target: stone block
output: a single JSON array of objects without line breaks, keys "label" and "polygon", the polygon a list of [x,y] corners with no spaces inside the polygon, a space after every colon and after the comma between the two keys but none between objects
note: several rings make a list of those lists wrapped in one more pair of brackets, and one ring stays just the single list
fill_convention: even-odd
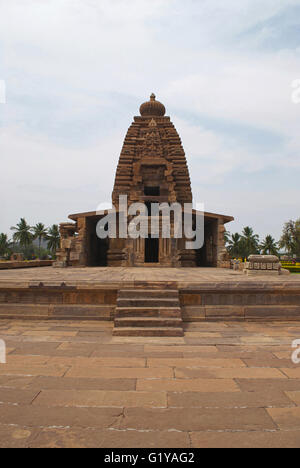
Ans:
[{"label": "stone block", "polygon": [[264,320],[277,319],[282,320],[295,319],[299,320],[300,316],[300,308],[299,306],[275,305],[270,306],[257,306],[245,307],[245,319],[257,319]]},{"label": "stone block", "polygon": [[233,379],[224,379],[220,380],[216,379],[193,379],[177,379],[167,380],[169,379],[161,380],[146,380],[140,379],[137,383],[137,391],[154,391],[183,392],[215,393],[231,392],[229,393],[239,392],[239,388],[235,383]]},{"label": "stone block", "polygon": [[233,320],[244,319],[244,307],[232,306],[218,306],[220,307],[212,306],[206,306],[205,309],[205,317],[210,319],[219,320],[225,319],[229,320],[229,319]]},{"label": "stone block", "polygon": [[84,407],[158,407],[162,408],[167,406],[167,401],[166,392],[147,392],[125,391],[110,391],[88,390],[62,390],[58,391],[54,390],[43,390],[34,401],[34,406],[60,407],[58,406],[67,407],[81,406]]},{"label": "stone block", "polygon": [[290,431],[286,432],[280,431],[274,432],[276,431],[268,432],[260,431],[250,432],[246,431],[244,432],[195,432],[191,433],[190,436],[193,448],[226,448],[230,449],[237,448],[250,448],[248,449],[257,448],[268,449],[272,448],[276,449],[281,448],[299,448],[300,431]]},{"label": "stone block", "polygon": [[272,408],[267,410],[270,416],[276,424],[281,430],[300,430],[300,406],[295,408]]},{"label": "stone block", "polygon": [[125,417],[121,421],[119,428],[125,430],[125,429],[146,430],[168,430],[171,428],[177,431],[188,431],[192,432],[197,431],[238,431],[247,430],[251,431],[260,430],[276,430],[276,426],[272,419],[264,409],[257,408],[237,409],[222,409],[182,408],[154,409],[129,408],[125,413]]},{"label": "stone block", "polygon": [[49,305],[25,304],[0,304],[0,316],[2,317],[6,316],[10,318],[31,317],[49,317]]}]

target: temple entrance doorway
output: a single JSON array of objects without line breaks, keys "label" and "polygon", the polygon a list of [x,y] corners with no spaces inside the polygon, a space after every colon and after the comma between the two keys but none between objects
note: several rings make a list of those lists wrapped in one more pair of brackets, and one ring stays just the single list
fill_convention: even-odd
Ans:
[{"label": "temple entrance doorway", "polygon": [[159,263],[159,239],[149,236],[145,241],[145,263]]},{"label": "temple entrance doorway", "polygon": [[196,250],[196,265],[199,267],[217,267],[217,256],[218,234],[218,221],[215,219],[209,219],[205,218],[205,230],[204,234],[205,240],[204,246],[200,249]]},{"label": "temple entrance doorway", "polygon": [[90,245],[89,266],[107,266],[107,261],[108,243],[108,239],[99,239],[97,236],[93,235],[91,239]]},{"label": "temple entrance doorway", "polygon": [[93,267],[101,266],[104,267],[108,265],[107,259],[107,255],[109,247],[109,239],[101,239],[97,236],[96,229],[97,223],[99,219],[93,219],[89,221],[87,227],[88,233],[87,254],[88,266]]}]

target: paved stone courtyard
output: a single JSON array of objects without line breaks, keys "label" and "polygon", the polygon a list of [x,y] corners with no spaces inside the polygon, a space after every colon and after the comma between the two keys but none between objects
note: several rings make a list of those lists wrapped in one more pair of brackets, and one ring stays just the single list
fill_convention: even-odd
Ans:
[{"label": "paved stone courtyard", "polygon": [[92,283],[96,288],[98,285],[140,281],[150,282],[161,281],[166,282],[170,281],[189,285],[196,283],[245,282],[249,284],[257,281],[263,282],[294,283],[300,285],[300,275],[288,275],[280,276],[266,275],[258,277],[249,277],[240,272],[227,269],[215,268],[157,268],[153,267],[129,268],[124,267],[114,268],[101,267],[87,268],[65,268],[67,269],[48,267],[41,268],[37,268],[17,270],[4,270],[0,271],[0,282],[3,286],[7,283],[21,284],[26,287],[26,283],[37,283],[42,282],[46,284],[64,282],[69,285],[76,284]]},{"label": "paved stone courtyard", "polygon": [[124,338],[112,337],[112,322],[37,322],[12,320],[0,322],[0,338],[6,341],[8,355],[7,364],[0,364],[0,447],[83,447],[128,448],[149,447],[153,448],[228,447],[300,447],[300,367],[291,362],[292,344],[293,339],[300,339],[300,323],[193,323],[185,324],[185,338]]}]

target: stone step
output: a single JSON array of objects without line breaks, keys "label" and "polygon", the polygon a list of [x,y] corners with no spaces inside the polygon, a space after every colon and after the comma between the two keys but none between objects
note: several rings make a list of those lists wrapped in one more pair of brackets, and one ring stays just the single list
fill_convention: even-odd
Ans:
[{"label": "stone step", "polygon": [[144,328],[144,327],[153,328],[159,327],[160,328],[164,327],[171,328],[171,327],[178,328],[182,325],[182,319],[178,318],[170,318],[140,317],[141,318],[133,317],[129,317],[125,318],[115,318],[115,327],[125,327],[129,328],[133,327]]},{"label": "stone step", "polygon": [[171,290],[165,289],[167,290],[143,289],[125,290],[127,289],[123,290],[120,290],[118,296],[121,299],[127,299],[131,298],[136,299],[147,297],[145,298],[170,298],[175,299],[179,298],[179,295],[178,290]]},{"label": "stone step", "polygon": [[182,317],[178,290],[173,288],[170,283],[169,288],[158,287],[159,285],[141,284],[139,289],[122,289],[118,291],[117,306],[115,311],[114,328],[113,335],[118,336],[183,336]]},{"label": "stone step", "polygon": [[117,307],[115,313],[115,318],[124,317],[155,317],[180,318],[181,318],[181,311],[180,307],[174,307],[170,308],[166,307]]},{"label": "stone step", "polygon": [[145,297],[141,298],[117,298],[117,307],[143,307],[141,308],[148,307],[155,307],[153,308],[162,307],[179,307],[179,301],[177,297],[177,299],[167,298],[152,298]]},{"label": "stone step", "polygon": [[133,327],[115,327],[113,330],[113,336],[121,336],[125,337],[129,336],[138,337],[180,337],[184,336],[183,328],[176,328],[174,327],[170,328],[164,327],[158,328],[147,328],[141,327],[143,328]]}]

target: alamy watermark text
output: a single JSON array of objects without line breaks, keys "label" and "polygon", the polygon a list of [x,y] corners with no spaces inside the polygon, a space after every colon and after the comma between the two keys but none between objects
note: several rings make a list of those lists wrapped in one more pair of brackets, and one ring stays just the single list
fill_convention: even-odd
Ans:
[{"label": "alamy watermark text", "polygon": [[6,364],[6,345],[4,341],[2,340],[0,340],[0,364]]},{"label": "alamy watermark text", "polygon": [[204,204],[197,204],[197,210],[193,210],[193,205],[189,203],[182,204],[176,203],[159,203],[153,202],[148,205],[141,203],[133,203],[129,205],[127,195],[121,195],[119,198],[119,207],[118,209],[113,206],[97,224],[96,230],[98,238],[103,239],[109,238],[134,239],[141,238],[146,240],[150,234],[152,238],[175,239],[186,239],[185,247],[187,250],[200,249],[204,246]]}]

